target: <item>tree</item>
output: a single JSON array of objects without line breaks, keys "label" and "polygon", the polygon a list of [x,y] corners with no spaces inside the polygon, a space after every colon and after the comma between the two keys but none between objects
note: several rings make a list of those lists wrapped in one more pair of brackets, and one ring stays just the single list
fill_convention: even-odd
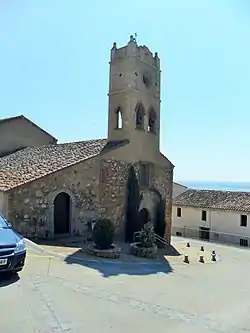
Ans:
[{"label": "tree", "polygon": [[154,227],[151,222],[149,222],[145,224],[144,227],[140,233],[139,237],[139,241],[142,247],[146,248],[150,248],[154,246],[155,242],[155,238]]},{"label": "tree", "polygon": [[155,232],[156,234],[163,238],[165,233],[165,228],[166,224],[165,219],[165,200],[161,197],[157,205],[156,211],[156,215]]},{"label": "tree", "polygon": [[132,165],[129,169],[128,174],[126,199],[125,220],[125,227],[126,229],[125,234],[125,238],[126,242],[132,242],[134,233],[135,232],[140,230],[139,211],[140,201],[141,201],[140,197],[140,193],[139,186],[136,174],[133,166]]}]

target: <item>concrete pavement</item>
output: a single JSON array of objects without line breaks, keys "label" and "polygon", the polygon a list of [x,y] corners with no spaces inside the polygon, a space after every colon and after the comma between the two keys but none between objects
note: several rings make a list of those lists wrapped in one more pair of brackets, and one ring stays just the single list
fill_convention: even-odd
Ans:
[{"label": "concrete pavement", "polygon": [[[205,248],[215,248],[220,255],[221,260],[218,264],[210,265],[195,264],[187,265],[174,261],[170,264],[156,263],[152,262],[147,265],[139,265],[135,263],[120,263],[116,264],[93,261],[62,260],[41,252],[35,248],[30,248],[25,269],[20,274],[20,279],[5,280],[0,283],[0,331],[6,333],[55,333],[60,332],[81,333],[86,330],[93,333],[119,332],[117,333],[140,332],[150,333],[155,332],[206,332],[231,333],[250,332],[250,287],[248,282],[250,255],[250,251],[208,244]],[[200,243],[191,241],[191,245],[199,247]]]}]

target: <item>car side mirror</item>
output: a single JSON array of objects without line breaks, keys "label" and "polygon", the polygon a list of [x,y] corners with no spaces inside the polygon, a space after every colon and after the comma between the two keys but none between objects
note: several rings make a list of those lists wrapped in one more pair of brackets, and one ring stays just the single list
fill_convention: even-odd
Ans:
[{"label": "car side mirror", "polygon": [[10,223],[8,223],[8,227],[11,228],[12,228],[12,224]]}]

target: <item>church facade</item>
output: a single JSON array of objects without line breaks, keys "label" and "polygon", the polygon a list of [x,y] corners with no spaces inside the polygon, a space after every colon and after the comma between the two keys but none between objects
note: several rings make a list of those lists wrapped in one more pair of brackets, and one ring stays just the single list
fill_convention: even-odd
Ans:
[{"label": "church facade", "polygon": [[165,238],[170,244],[173,177],[173,165],[160,151],[160,61],[156,52],[154,56],[146,46],[138,46],[136,40],[131,36],[128,44],[120,48],[114,43],[110,56],[110,72],[108,120],[108,138],[104,139],[58,144],[56,139],[23,116],[0,120],[0,210],[9,220],[16,230],[27,237],[51,238],[61,234],[73,235],[86,234],[90,220],[105,217],[111,219],[115,225],[117,238],[125,239],[125,225],[126,187],[129,169],[132,164],[136,172],[142,196],[140,209],[146,208],[153,223],[155,216],[155,207],[159,199],[155,192],[159,193],[166,203],[166,219]]}]

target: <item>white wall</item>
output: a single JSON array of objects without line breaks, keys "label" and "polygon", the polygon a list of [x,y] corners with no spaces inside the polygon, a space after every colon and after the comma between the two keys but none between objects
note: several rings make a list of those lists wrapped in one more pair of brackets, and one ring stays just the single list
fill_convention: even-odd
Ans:
[{"label": "white wall", "polygon": [[211,228],[211,212],[207,212],[207,220],[206,222],[201,220],[201,209],[198,209],[190,207],[181,207],[181,217],[177,217],[177,208],[178,206],[173,205],[172,214],[172,224],[173,226],[184,227],[184,226],[192,228],[198,228],[201,226],[207,227]]},{"label": "white wall", "polygon": [[[206,210],[207,214],[206,221],[202,221],[201,216],[202,209],[195,208],[189,207],[181,207],[181,217],[177,217],[177,206],[173,205],[172,214],[172,220],[173,234],[175,234],[178,229],[181,233],[181,229],[189,228],[194,230],[190,230],[190,234],[196,234],[199,238],[199,233],[194,231],[199,229],[199,227],[205,227],[209,228],[213,231],[210,235],[211,239],[219,239],[230,242],[235,243],[239,243],[240,237],[233,236],[236,235],[244,237],[250,237],[250,217],[249,213],[229,211],[216,211]],[[241,219],[241,215],[247,215],[247,227],[240,226]],[[250,245],[250,239],[249,241],[249,247]]]},{"label": "white wall", "polygon": [[[250,237],[250,217],[249,213],[239,212],[231,212],[213,211],[212,214],[212,221],[213,219],[212,229],[219,232],[226,232],[234,234],[242,235],[246,235]],[[241,219],[241,215],[247,215],[247,227],[244,227],[240,226]]]},{"label": "white wall", "polygon": [[2,214],[6,217],[7,217],[8,207],[7,208],[8,201],[8,197],[6,193],[5,192],[1,192],[0,190],[0,213]]},{"label": "white wall", "polygon": [[187,190],[188,190],[188,187],[185,186],[178,183],[175,183],[174,181],[173,186],[173,198]]}]

